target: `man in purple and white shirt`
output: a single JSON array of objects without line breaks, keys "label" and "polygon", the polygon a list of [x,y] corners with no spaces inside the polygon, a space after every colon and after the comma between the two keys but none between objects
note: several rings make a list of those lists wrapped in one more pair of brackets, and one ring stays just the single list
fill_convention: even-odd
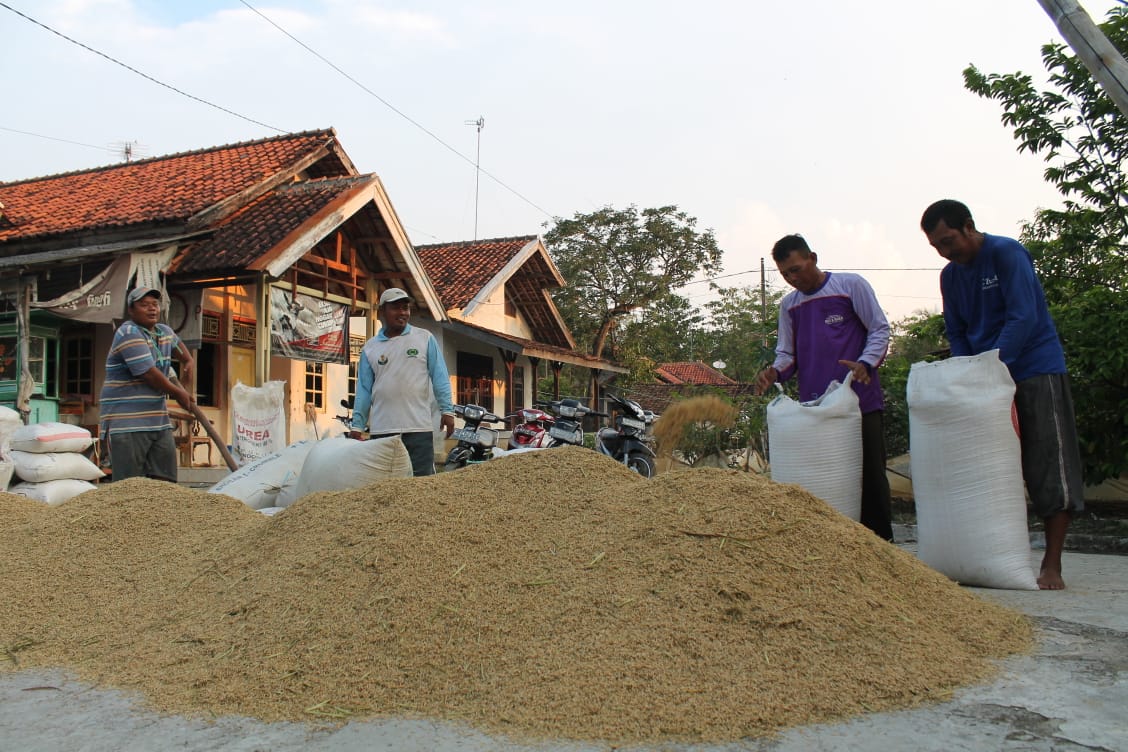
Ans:
[{"label": "man in purple and white shirt", "polygon": [[795,234],[780,239],[771,251],[781,275],[795,290],[781,300],[775,362],[757,376],[757,392],[761,394],[778,381],[782,382],[797,374],[800,401],[810,401],[820,397],[832,381],[843,381],[849,372],[854,374],[852,387],[858,395],[862,419],[862,440],[863,454],[861,523],[885,540],[892,540],[890,487],[887,480],[883,419],[884,400],[877,371],[887,352],[890,334],[889,324],[868,281],[856,274],[824,272],[817,267],[817,255],[802,236]]}]

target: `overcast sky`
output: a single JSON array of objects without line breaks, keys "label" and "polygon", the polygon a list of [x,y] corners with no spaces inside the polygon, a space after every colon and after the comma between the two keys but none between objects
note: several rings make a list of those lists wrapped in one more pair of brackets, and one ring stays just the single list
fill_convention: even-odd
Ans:
[{"label": "overcast sky", "polygon": [[[543,233],[552,218],[606,207],[677,205],[715,233],[725,253],[721,285],[760,287],[760,258],[767,260],[769,284],[782,285],[769,255],[772,242],[791,231],[805,234],[825,269],[857,270],[870,280],[891,319],[939,309],[938,258],[917,227],[923,207],[937,198],[955,197],[969,204],[981,230],[1014,236],[1039,207],[1057,206],[1059,196],[1043,182],[1040,158],[1018,152],[997,106],[964,90],[961,72],[970,63],[989,73],[1025,72],[1043,80],[1040,47],[1062,39],[1037,0],[726,2],[579,0],[558,4],[505,1],[241,0],[0,0],[0,69],[4,85],[0,118],[0,182],[115,164],[127,142],[137,156],[151,157],[291,132],[332,127],[360,171],[379,174],[414,244],[462,240],[479,238]],[[1083,0],[1082,6],[1100,22],[1116,0]],[[709,298],[705,283],[684,290],[698,306]],[[13,10],[102,54],[83,49]]]}]

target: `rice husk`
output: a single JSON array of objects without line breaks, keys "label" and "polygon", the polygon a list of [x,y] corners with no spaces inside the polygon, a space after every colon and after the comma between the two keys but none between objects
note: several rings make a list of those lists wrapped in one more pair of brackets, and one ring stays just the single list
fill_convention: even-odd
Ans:
[{"label": "rice husk", "polygon": [[[573,447],[519,454],[438,476],[384,481],[362,489],[310,495],[271,519],[227,497],[138,478],[103,486],[61,506],[27,512],[19,523],[0,526],[0,551],[10,596],[0,616],[0,643],[12,668],[66,666],[86,681],[138,690],[157,710],[194,715],[242,714],[268,721],[405,717],[457,720],[488,731],[529,738],[722,741],[769,734],[782,728],[947,699],[955,688],[990,677],[997,658],[1029,648],[1032,628],[1022,615],[974,596],[805,492],[746,472],[697,468],[645,480],[597,453]],[[18,517],[20,503],[2,494],[0,510]]]}]

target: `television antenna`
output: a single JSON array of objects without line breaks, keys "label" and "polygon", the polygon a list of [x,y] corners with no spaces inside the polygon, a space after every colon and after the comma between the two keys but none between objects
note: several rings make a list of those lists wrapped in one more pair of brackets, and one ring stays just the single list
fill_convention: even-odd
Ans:
[{"label": "television antenna", "polygon": [[132,141],[118,141],[113,144],[113,149],[118,155],[123,162],[130,162],[135,159],[143,157],[145,149],[137,140]]},{"label": "television antenna", "polygon": [[477,149],[475,161],[475,201],[474,234],[473,239],[477,241],[478,229],[479,184],[480,172],[480,153],[481,133],[484,127],[484,117],[480,116],[477,120],[466,120],[463,124],[476,126],[477,136]]}]

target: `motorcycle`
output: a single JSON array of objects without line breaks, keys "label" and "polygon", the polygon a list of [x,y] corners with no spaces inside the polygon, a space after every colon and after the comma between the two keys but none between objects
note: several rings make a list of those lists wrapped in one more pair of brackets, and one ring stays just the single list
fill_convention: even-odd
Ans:
[{"label": "motorcycle", "polygon": [[340,404],[345,410],[345,415],[335,415],[334,419],[342,423],[345,429],[346,436],[353,430],[352,427],[353,400],[349,399],[341,399]]},{"label": "motorcycle", "polygon": [[541,448],[549,446],[551,439],[549,435],[549,430],[555,422],[554,416],[540,409],[539,406],[547,406],[547,403],[537,403],[538,407],[528,408],[522,408],[509,415],[505,419],[518,419],[522,421],[513,428],[507,449]]},{"label": "motorcycle", "polygon": [[596,450],[624,464],[630,469],[645,478],[651,478],[654,473],[656,454],[648,442],[652,441],[646,432],[658,417],[655,413],[645,410],[636,402],[619,395],[608,393],[608,399],[613,406],[614,418],[614,426],[601,428],[596,432],[595,443]]},{"label": "motorcycle", "polygon": [[553,447],[565,445],[584,446],[583,419],[588,416],[609,417],[606,413],[602,413],[592,409],[572,398],[566,398],[561,400],[545,403],[554,416],[554,422],[548,431],[550,441],[548,446]]},{"label": "motorcycle", "polygon": [[481,424],[486,423],[502,423],[504,419],[476,405],[453,405],[456,414],[463,418],[464,425],[454,430],[451,437],[458,441],[449,453],[444,466],[444,471],[456,470],[471,464],[477,464],[490,459],[493,448],[497,445],[499,431]]}]

